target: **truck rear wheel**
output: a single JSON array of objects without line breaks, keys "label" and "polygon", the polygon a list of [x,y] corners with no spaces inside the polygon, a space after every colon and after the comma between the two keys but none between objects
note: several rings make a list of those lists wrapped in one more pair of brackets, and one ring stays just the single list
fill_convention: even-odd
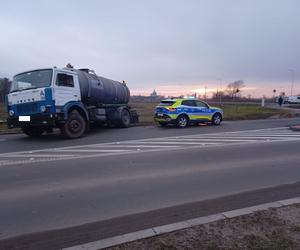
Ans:
[{"label": "truck rear wheel", "polygon": [[30,137],[36,138],[37,137],[41,136],[45,131],[45,129],[38,127],[22,127],[21,130],[22,128],[22,132]]},{"label": "truck rear wheel", "polygon": [[66,122],[62,125],[61,130],[62,133],[64,137],[69,139],[73,139],[81,137],[84,133],[87,127],[85,119],[82,116],[77,110],[73,110],[69,115],[69,116]]},{"label": "truck rear wheel", "polygon": [[129,111],[125,108],[123,108],[120,112],[120,116],[119,127],[125,128],[129,127],[131,119]]}]

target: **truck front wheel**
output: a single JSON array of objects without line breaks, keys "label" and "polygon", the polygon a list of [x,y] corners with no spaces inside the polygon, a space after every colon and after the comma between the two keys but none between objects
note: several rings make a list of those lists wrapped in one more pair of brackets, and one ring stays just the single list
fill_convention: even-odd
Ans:
[{"label": "truck front wheel", "polygon": [[64,137],[69,139],[73,139],[81,137],[84,133],[86,129],[86,122],[84,118],[82,116],[77,110],[73,110],[69,115],[69,116],[66,122],[62,125],[61,130],[62,133]]},{"label": "truck front wheel", "polygon": [[22,128],[22,132],[30,137],[34,137],[35,138],[41,136],[45,131],[45,129],[38,127],[22,127],[21,130]]}]

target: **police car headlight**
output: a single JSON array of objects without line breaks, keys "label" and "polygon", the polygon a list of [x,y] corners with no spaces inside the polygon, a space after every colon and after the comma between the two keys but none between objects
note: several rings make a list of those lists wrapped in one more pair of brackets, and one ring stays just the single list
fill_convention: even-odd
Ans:
[{"label": "police car headlight", "polygon": [[45,106],[41,106],[40,109],[41,112],[45,112],[46,111],[46,107]]},{"label": "police car headlight", "polygon": [[13,116],[14,115],[14,111],[13,110],[9,110],[9,116]]}]

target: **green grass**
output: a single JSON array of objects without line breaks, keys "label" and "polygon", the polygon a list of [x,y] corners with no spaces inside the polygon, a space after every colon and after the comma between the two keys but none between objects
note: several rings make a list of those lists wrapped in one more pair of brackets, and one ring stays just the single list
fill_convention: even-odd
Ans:
[{"label": "green grass", "polygon": [[224,110],[225,117],[225,120],[243,120],[260,119],[264,119],[268,118],[273,117],[273,116],[278,118],[283,117],[292,117],[293,113],[289,111],[285,110],[276,109],[272,108],[262,107],[260,105],[252,104],[237,104],[239,105],[231,104],[227,104],[220,107]]},{"label": "green grass", "polygon": [[[217,107],[221,107],[224,111],[225,116],[225,120],[231,120],[264,119],[274,117],[280,118],[281,117],[291,117],[295,115],[291,112],[286,110],[282,110],[271,108],[262,107],[258,105],[254,104],[237,104],[239,105],[231,104],[226,104],[221,106],[219,105],[213,105]],[[140,116],[140,124],[142,125],[153,124],[153,115],[155,107],[158,103],[131,103],[130,105],[137,110]]]}]

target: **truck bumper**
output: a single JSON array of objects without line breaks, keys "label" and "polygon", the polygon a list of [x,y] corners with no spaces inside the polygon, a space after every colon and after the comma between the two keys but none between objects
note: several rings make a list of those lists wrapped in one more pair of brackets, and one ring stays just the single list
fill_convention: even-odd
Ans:
[{"label": "truck bumper", "polygon": [[33,115],[30,115],[30,121],[19,121],[19,117],[8,118],[7,120],[7,124],[8,128],[30,127],[54,127],[56,124],[56,120],[53,114],[37,114]]}]

